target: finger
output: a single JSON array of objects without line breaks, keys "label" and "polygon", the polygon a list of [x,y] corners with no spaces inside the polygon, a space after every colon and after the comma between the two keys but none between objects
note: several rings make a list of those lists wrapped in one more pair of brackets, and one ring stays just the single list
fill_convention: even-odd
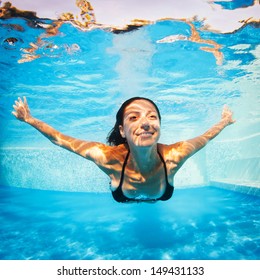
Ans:
[{"label": "finger", "polygon": [[19,97],[19,102],[20,106],[24,106],[24,104],[23,100]]},{"label": "finger", "polygon": [[23,100],[24,98],[24,104],[27,110],[28,109],[29,109],[26,97],[24,95]]},{"label": "finger", "polygon": [[19,107],[20,105],[21,104],[17,101],[15,101],[16,106]]},{"label": "finger", "polygon": [[18,107],[15,105],[13,105],[13,107],[17,112]]},{"label": "finger", "polygon": [[225,104],[223,107],[223,111],[228,111],[229,109],[227,105]]},{"label": "finger", "polygon": [[11,112],[13,116],[14,115],[17,119],[17,113],[13,111]]}]

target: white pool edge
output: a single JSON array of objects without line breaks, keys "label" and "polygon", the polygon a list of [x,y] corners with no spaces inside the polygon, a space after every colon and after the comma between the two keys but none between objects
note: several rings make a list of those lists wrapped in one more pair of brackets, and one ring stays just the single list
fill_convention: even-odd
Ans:
[{"label": "white pool edge", "polygon": [[218,180],[213,180],[208,184],[211,186],[225,189],[242,193],[255,196],[260,196],[260,184],[258,183],[241,183],[243,184],[236,182],[230,182]]}]

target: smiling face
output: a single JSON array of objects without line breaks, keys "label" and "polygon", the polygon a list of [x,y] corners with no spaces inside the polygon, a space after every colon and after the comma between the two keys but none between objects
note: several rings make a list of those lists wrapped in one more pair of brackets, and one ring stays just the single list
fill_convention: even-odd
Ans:
[{"label": "smiling face", "polygon": [[129,145],[142,146],[151,146],[157,143],[160,136],[160,119],[157,111],[153,104],[146,100],[136,100],[129,104],[124,110],[123,125],[120,125],[119,128],[121,134],[127,141]]}]

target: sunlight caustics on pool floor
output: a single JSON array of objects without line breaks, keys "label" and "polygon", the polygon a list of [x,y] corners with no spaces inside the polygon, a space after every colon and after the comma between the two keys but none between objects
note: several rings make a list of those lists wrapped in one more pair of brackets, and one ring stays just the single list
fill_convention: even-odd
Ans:
[{"label": "sunlight caustics on pool floor", "polygon": [[260,259],[260,243],[259,234],[260,226],[259,217],[260,201],[259,197],[246,195],[211,187],[177,190],[169,202],[158,203],[150,205],[146,203],[125,205],[114,202],[109,194],[56,192],[2,187],[0,195],[1,219],[0,248],[0,259],[99,259],[103,260],[120,259],[124,260],[157,259],[173,259],[218,260]]}]

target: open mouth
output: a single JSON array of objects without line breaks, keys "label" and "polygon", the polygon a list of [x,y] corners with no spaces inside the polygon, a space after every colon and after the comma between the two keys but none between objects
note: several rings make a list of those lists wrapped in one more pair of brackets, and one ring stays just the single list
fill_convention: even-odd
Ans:
[{"label": "open mouth", "polygon": [[143,133],[139,133],[138,136],[151,136],[155,133],[151,132],[141,132]]}]

